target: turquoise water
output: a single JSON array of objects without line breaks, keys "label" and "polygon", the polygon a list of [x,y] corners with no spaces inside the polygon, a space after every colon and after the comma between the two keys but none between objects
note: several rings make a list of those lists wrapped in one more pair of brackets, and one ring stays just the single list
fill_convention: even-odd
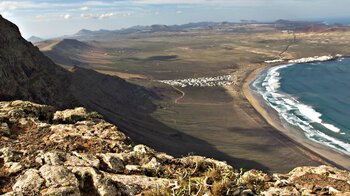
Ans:
[{"label": "turquoise water", "polygon": [[260,75],[252,84],[252,88],[261,95],[270,106],[276,110],[282,121],[286,122],[302,131],[305,135],[309,139],[350,155],[350,58],[342,58],[332,61],[313,63],[281,65],[270,69]]}]

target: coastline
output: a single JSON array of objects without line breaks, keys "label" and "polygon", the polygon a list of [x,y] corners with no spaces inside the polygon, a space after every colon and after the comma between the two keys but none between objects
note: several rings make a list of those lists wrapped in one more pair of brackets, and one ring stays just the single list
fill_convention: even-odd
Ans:
[{"label": "coastline", "polygon": [[257,77],[260,74],[265,70],[266,70],[272,67],[270,66],[266,67],[261,67],[252,71],[245,80],[243,84],[242,90],[245,97],[248,101],[253,107],[262,117],[267,123],[276,129],[276,130],[285,135],[297,144],[306,156],[323,163],[329,165],[340,167],[340,168],[350,170],[350,158],[349,156],[323,145],[310,140],[301,132],[281,121],[276,111],[272,108],[266,104],[262,97],[251,89],[250,85]]}]

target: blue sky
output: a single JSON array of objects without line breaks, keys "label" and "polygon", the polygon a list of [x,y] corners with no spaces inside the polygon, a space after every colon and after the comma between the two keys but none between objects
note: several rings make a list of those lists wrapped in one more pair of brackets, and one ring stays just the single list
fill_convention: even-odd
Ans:
[{"label": "blue sky", "polygon": [[244,19],[252,19],[262,21],[271,21],[283,18],[292,20],[303,19],[336,18],[343,18],[350,17],[350,0],[176,0],[96,0],[92,1],[76,0],[0,0],[0,13],[6,18],[14,22],[19,26],[23,36],[28,37],[32,35],[38,36],[46,38],[68,34],[72,34],[83,28],[92,30],[105,29],[116,29],[139,25],[162,24],[181,24],[190,22],[209,21],[230,21],[235,22]]}]

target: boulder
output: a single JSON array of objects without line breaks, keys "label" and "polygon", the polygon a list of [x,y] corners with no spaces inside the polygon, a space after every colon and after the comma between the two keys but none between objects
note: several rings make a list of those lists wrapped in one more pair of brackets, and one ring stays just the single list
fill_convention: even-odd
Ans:
[{"label": "boulder", "polygon": [[10,136],[11,132],[10,133],[10,129],[7,123],[3,122],[2,124],[0,120],[0,136]]},{"label": "boulder", "polygon": [[6,169],[6,170],[10,175],[18,173],[24,169],[24,167],[21,163],[17,162],[8,162],[4,164],[4,166]]},{"label": "boulder", "polygon": [[125,168],[123,161],[112,153],[108,153],[106,154],[101,154],[99,155],[102,159],[105,164],[107,164],[108,168],[108,170],[114,173],[123,173]]},{"label": "boulder", "polygon": [[54,188],[67,187],[64,189],[56,189],[59,190],[72,190],[68,192],[72,192],[79,193],[79,185],[78,181],[72,172],[71,172],[66,168],[63,166],[59,166],[45,165],[40,168],[40,172],[41,176],[45,179],[45,183],[46,187],[50,188]]},{"label": "boulder", "polygon": [[20,194],[29,195],[34,195],[38,194],[43,187],[45,181],[40,175],[39,171],[35,169],[30,169],[28,170],[16,180],[16,182],[13,186],[13,191]]},{"label": "boulder", "polygon": [[87,119],[88,115],[88,113],[86,109],[81,107],[77,107],[79,108],[65,110],[63,111],[58,111],[54,113],[53,120],[56,123],[75,124],[73,123]]}]

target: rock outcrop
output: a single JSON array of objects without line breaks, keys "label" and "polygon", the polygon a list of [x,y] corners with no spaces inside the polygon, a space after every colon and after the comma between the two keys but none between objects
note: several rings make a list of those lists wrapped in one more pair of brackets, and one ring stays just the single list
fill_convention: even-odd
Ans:
[{"label": "rock outcrop", "polygon": [[74,102],[74,96],[66,91],[69,87],[70,74],[62,68],[56,65],[49,59],[44,56],[38,49],[21,37],[18,27],[0,16],[0,87],[0,100],[12,100],[15,98],[19,98],[27,100],[34,100],[38,102],[56,105],[59,106],[67,105],[69,101]]},{"label": "rock outcrop", "polygon": [[157,152],[142,144],[136,145],[115,126],[103,120],[99,114],[87,112],[85,108],[78,108],[61,111],[56,111],[53,107],[24,101],[0,102],[0,193],[7,195],[146,195],[291,195],[350,195],[350,173],[328,166],[297,168],[287,174],[277,174],[269,175],[256,170],[246,171],[238,171],[225,163],[204,157],[194,156],[175,158],[164,153]]}]

